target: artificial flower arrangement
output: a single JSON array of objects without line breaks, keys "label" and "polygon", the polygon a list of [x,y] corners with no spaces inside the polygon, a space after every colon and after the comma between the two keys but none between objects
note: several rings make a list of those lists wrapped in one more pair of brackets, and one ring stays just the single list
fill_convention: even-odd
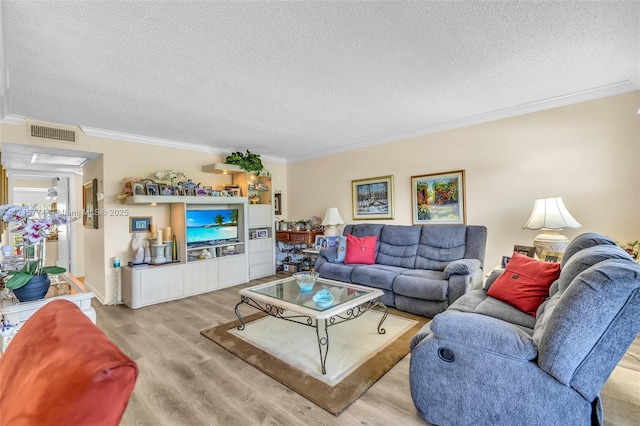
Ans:
[{"label": "artificial flower arrangement", "polygon": [[[38,213],[29,207],[16,205],[2,205],[0,208],[0,215],[4,222],[18,222],[18,225],[9,231],[22,235],[23,244],[27,246],[40,243],[47,238],[47,236],[59,226],[71,223],[71,216],[63,214],[51,213],[44,213],[42,217],[38,217]],[[26,262],[21,271],[9,271],[10,278],[5,283],[6,288],[13,290],[20,288],[26,284],[32,277],[47,274],[57,274],[66,272],[66,269],[58,266],[44,266],[44,258],[38,258],[38,259]]]}]

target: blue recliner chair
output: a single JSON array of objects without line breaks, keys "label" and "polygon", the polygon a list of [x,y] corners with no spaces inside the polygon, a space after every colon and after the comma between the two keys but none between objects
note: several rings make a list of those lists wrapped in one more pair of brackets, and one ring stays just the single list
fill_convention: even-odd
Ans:
[{"label": "blue recliner chair", "polygon": [[602,425],[603,415],[599,391],[640,330],[640,267],[631,257],[608,238],[597,234],[583,234],[572,241],[564,255],[559,279],[550,287],[550,296],[538,310],[533,330],[492,316],[485,306],[504,303],[493,299],[484,304],[483,314],[474,312],[473,303],[491,298],[485,294],[472,292],[459,299],[463,312],[454,305],[437,316],[414,337],[411,343],[410,382],[412,397],[420,415],[429,422],[438,425]]}]

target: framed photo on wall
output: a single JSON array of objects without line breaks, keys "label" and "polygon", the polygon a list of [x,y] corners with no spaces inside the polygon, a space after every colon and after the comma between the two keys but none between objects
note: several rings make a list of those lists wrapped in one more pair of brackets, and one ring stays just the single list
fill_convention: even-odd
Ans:
[{"label": "framed photo on wall", "polygon": [[412,221],[414,225],[423,224],[466,224],[465,197],[465,170],[415,176],[411,176],[412,194]]},{"label": "framed photo on wall", "polygon": [[282,205],[281,207],[282,199],[282,194],[280,193],[275,193],[274,196],[274,214],[277,215],[281,215],[282,213]]},{"label": "framed photo on wall", "polygon": [[97,179],[94,179],[87,183],[83,184],[83,226],[89,228],[98,229],[98,218],[97,211],[98,207],[97,198],[97,187],[98,183]]},{"label": "framed photo on wall", "polygon": [[151,223],[151,217],[130,217],[130,233],[145,232],[149,232]]},{"label": "framed photo on wall", "polygon": [[394,219],[393,182],[393,175],[372,178],[355,180],[352,181],[352,196],[353,220],[390,219]]}]

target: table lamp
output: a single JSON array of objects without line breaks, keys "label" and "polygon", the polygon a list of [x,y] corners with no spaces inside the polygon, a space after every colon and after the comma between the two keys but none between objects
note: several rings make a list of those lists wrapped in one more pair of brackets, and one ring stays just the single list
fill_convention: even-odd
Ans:
[{"label": "table lamp", "polygon": [[344,222],[340,215],[339,210],[335,207],[331,207],[326,210],[323,220],[321,224],[325,226],[324,236],[338,236],[339,234],[338,230],[336,225],[344,224]]},{"label": "table lamp", "polygon": [[530,217],[525,225],[522,229],[542,230],[542,233],[535,237],[533,244],[536,249],[536,255],[540,258],[543,250],[563,253],[569,242],[568,238],[559,233],[564,228],[579,228],[581,225],[574,219],[565,206],[560,196],[550,198],[541,198],[535,199],[533,210]]}]

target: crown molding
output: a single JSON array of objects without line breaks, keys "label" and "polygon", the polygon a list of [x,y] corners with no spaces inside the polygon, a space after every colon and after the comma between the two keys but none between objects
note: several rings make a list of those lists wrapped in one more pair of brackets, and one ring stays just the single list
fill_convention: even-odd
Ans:
[{"label": "crown molding", "polygon": [[631,80],[561,96],[519,105],[482,114],[476,115],[406,132],[399,133],[382,138],[343,146],[335,149],[322,151],[306,156],[302,156],[289,159],[288,163],[312,159],[382,144],[468,126],[541,111],[569,105],[627,93],[640,90],[640,85]]}]

